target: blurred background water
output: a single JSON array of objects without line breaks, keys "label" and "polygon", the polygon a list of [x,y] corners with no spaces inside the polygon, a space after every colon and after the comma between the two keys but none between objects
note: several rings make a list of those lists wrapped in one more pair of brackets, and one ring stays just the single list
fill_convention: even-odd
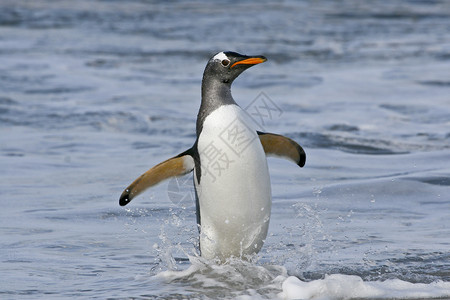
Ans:
[{"label": "blurred background water", "polygon": [[[449,297],[450,263],[450,2],[442,0],[362,1],[296,1],[222,2],[62,0],[1,0],[0,5],[0,195],[1,207],[0,298],[12,298],[221,298],[248,297],[252,299],[288,297],[287,276],[294,276],[307,283],[323,280],[327,274],[356,275],[367,283],[398,279],[424,284],[425,294],[392,293],[384,286],[385,297]],[[202,71],[211,55],[226,50],[266,56],[269,61],[246,72],[233,85],[233,97],[242,107],[250,109],[264,97],[280,110],[260,123],[264,130],[287,135],[300,143],[307,152],[307,164],[302,170],[286,161],[269,158],[274,208],[267,240],[258,258],[252,264],[236,262],[220,268],[194,258],[197,233],[194,208],[189,197],[179,203],[167,195],[173,182],[160,184],[123,209],[117,204],[120,193],[132,180],[155,164],[189,148],[195,140],[195,121],[199,105]],[[176,185],[181,195],[190,189]],[[436,281],[444,285],[436,294]],[[323,297],[339,297],[332,293]]]}]

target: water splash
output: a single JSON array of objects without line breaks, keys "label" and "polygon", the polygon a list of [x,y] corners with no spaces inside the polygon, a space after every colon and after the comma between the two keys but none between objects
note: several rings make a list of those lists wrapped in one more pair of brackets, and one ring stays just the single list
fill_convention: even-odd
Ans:
[{"label": "water splash", "polygon": [[160,280],[167,284],[181,284],[190,286],[190,290],[193,294],[202,295],[202,298],[223,299],[228,299],[245,295],[253,297],[264,295],[271,297],[276,297],[277,293],[281,290],[281,285],[283,281],[287,276],[287,271],[283,266],[269,265],[262,266],[249,262],[238,259],[231,259],[223,264],[216,264],[215,262],[207,260],[197,256],[189,256],[190,265],[187,269],[180,271],[169,270],[161,272],[154,276],[154,280]]}]

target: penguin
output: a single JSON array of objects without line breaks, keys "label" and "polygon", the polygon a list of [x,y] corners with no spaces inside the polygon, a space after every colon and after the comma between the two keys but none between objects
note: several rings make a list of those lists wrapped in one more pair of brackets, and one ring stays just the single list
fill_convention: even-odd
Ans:
[{"label": "penguin", "polygon": [[196,213],[199,230],[199,238],[200,256],[210,260],[224,261],[233,257],[247,260],[260,251],[268,232],[272,204],[270,180],[266,156],[275,156],[287,159],[301,167],[305,166],[306,154],[302,147],[293,140],[284,136],[255,130],[256,125],[248,115],[234,100],[231,93],[231,86],[234,80],[248,68],[266,61],[265,56],[248,56],[229,51],[216,53],[208,62],[203,74],[201,94],[201,103],[197,118],[196,129],[196,140],[191,148],[153,167],[139,177],[126,188],[120,197],[119,204],[123,206],[147,189],[168,178],[194,172],[194,183],[196,199]]}]

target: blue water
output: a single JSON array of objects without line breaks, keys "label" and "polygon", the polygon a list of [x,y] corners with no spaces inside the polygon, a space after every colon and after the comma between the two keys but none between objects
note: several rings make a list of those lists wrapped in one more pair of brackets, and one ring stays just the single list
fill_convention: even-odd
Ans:
[{"label": "blue water", "polygon": [[[1,0],[0,5],[0,227],[0,299],[62,298],[207,299],[249,299],[450,298],[450,1],[297,1],[242,3],[236,1],[187,3],[175,1],[49,1]],[[195,121],[199,105],[202,73],[208,58],[222,49],[267,56],[268,61],[245,72],[233,85],[234,99],[251,114],[262,103],[272,104],[273,114],[253,115],[257,124],[266,131],[283,134],[298,141],[308,154],[303,170],[286,161],[269,158],[274,203],[268,237],[260,254],[251,262],[231,261],[223,267],[197,258],[195,212],[189,186],[170,181],[153,188],[124,208],[118,206],[119,195],[132,180],[154,165],[191,147],[195,139]],[[376,286],[381,293],[362,293]],[[404,282],[416,284],[405,288]]]}]

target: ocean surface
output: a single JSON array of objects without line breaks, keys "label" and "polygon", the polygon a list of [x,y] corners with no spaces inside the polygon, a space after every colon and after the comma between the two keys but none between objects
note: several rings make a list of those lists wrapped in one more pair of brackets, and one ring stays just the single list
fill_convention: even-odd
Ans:
[{"label": "ocean surface", "polygon": [[[450,0],[341,1],[294,1],[222,2],[62,0],[0,0],[0,299],[357,299],[450,299]],[[221,50],[266,56],[269,60],[244,72],[233,84],[234,99],[251,115],[261,130],[286,135],[301,144],[307,153],[306,166],[301,169],[287,161],[269,157],[273,199],[273,207],[268,237],[261,252],[250,263],[234,259],[221,266],[198,257],[196,220],[190,176],[163,182],[122,208],[117,202],[123,189],[148,168],[191,147],[195,139],[195,122],[199,106],[202,73],[208,59]]]}]

